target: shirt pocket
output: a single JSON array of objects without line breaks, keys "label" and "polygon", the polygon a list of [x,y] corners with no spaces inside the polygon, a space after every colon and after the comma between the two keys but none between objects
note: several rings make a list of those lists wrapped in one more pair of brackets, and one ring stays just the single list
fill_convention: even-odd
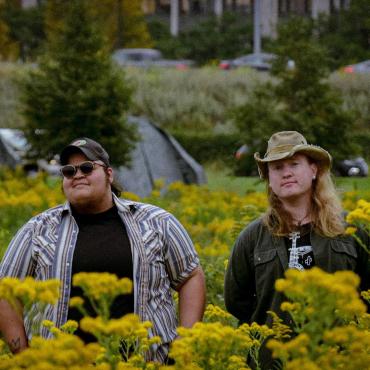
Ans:
[{"label": "shirt pocket", "polygon": [[153,289],[157,289],[165,283],[165,279],[168,277],[165,264],[163,246],[162,240],[160,238],[159,233],[153,230],[148,230],[143,236],[143,240],[146,256],[148,262],[149,272],[149,283]]},{"label": "shirt pocket", "polygon": [[256,251],[254,254],[255,279],[256,285],[256,294],[259,295],[263,291],[273,291],[274,287],[274,283],[276,278],[276,264],[279,263],[276,249],[269,250]]},{"label": "shirt pocket", "polygon": [[50,278],[52,274],[52,270],[55,258],[55,251],[56,247],[55,244],[50,242],[44,238],[39,236],[34,239],[33,253],[33,257],[35,261],[35,270],[36,276],[38,276]]},{"label": "shirt pocket", "polygon": [[351,240],[347,239],[335,239],[331,241],[332,261],[332,267],[337,270],[354,270],[356,266],[358,255],[356,248],[354,244]]}]

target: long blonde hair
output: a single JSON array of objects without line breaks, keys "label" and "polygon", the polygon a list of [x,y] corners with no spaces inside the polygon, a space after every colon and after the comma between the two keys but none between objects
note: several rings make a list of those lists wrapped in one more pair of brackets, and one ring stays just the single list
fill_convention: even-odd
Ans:
[{"label": "long blonde hair", "polygon": [[[345,230],[343,219],[343,211],[340,200],[328,169],[322,169],[317,162],[318,168],[318,172],[312,186],[311,211],[311,223],[314,230],[322,236],[331,237],[335,237],[343,234]],[[269,207],[263,217],[263,222],[274,235],[281,236],[289,234],[292,230],[293,224],[293,220],[291,216],[284,208],[281,201],[272,191],[267,180],[267,190]],[[310,162],[312,159],[307,157]]]}]

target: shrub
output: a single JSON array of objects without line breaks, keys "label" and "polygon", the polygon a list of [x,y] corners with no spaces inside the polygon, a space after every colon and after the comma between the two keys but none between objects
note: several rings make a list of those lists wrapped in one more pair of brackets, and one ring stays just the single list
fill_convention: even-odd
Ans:
[{"label": "shrub", "polygon": [[208,162],[221,161],[227,166],[231,166],[235,163],[234,156],[235,152],[242,143],[239,135],[222,133],[215,134],[211,132],[198,132],[176,131],[172,133],[174,136],[186,150],[191,155],[198,161],[204,164]]},{"label": "shrub", "polygon": [[25,134],[33,150],[33,155],[39,158],[50,158],[57,153],[68,143],[76,137],[87,136],[99,140],[111,155],[113,164],[122,164],[128,161],[131,148],[136,137],[133,128],[126,123],[123,115],[129,106],[131,92],[121,77],[113,67],[109,56],[104,49],[104,41],[87,10],[87,1],[75,0],[68,3],[67,11],[61,32],[55,38],[51,38],[48,50],[41,62],[39,69],[32,70],[21,85],[23,93],[23,113],[26,121]]}]

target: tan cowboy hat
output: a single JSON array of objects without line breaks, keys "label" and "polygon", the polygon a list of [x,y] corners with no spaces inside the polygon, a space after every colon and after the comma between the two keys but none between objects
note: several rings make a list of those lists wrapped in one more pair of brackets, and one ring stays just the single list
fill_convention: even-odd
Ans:
[{"label": "tan cowboy hat", "polygon": [[296,131],[284,131],[273,134],[268,141],[268,145],[267,150],[263,158],[261,158],[259,153],[255,153],[254,157],[257,163],[259,172],[261,178],[266,179],[267,177],[267,163],[291,157],[295,154],[298,153],[304,154],[316,161],[323,168],[330,168],[331,164],[331,157],[329,153],[321,147],[309,144],[307,142],[303,135]]}]

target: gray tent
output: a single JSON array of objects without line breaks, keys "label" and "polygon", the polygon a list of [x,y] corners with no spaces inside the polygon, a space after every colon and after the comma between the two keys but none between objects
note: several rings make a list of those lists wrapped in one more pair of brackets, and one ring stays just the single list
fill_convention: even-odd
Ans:
[{"label": "gray tent", "polygon": [[125,190],[132,192],[140,196],[148,196],[152,190],[155,180],[162,179],[166,185],[176,181],[180,181],[189,184],[193,183],[198,184],[206,183],[206,177],[202,166],[195,161],[173,137],[144,118],[129,117],[129,122],[137,126],[141,139],[136,145],[131,157],[132,158],[131,167],[121,167],[116,170],[116,178],[123,186]]}]

